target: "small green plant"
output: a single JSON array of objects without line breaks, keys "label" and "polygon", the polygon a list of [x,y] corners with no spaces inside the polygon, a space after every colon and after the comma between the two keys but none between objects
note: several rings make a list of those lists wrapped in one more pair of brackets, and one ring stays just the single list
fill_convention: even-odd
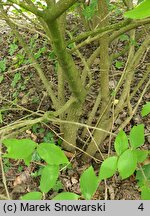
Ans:
[{"label": "small green plant", "polygon": [[[130,176],[137,170],[136,179],[138,180],[138,184],[141,190],[141,198],[146,200],[150,200],[150,165],[144,166],[143,167],[139,166],[142,162],[146,160],[146,159],[150,153],[148,150],[142,150],[141,147],[144,143],[145,139],[144,134],[144,126],[145,125],[142,124],[135,126],[132,128],[128,137],[124,131],[122,130],[119,132],[115,140],[114,147],[115,148],[116,156],[113,156],[108,158],[104,160],[100,168],[99,173],[99,177],[100,181],[104,179],[106,179],[112,176],[118,171],[122,179],[128,178]],[[150,104],[148,101],[143,107],[142,112],[142,116],[147,116],[150,112]]]},{"label": "small green plant", "polygon": [[122,36],[121,34],[119,38],[120,40],[120,41],[124,42],[125,41],[129,41],[129,36],[126,34],[122,34]]},{"label": "small green plant", "polygon": [[141,115],[142,113],[142,117],[143,117],[149,114],[150,112],[150,102],[148,102],[143,106],[142,110]]},{"label": "small green plant", "polygon": [[95,15],[97,8],[97,1],[99,0],[95,0],[91,1],[91,3],[87,6],[85,6],[83,10],[83,14],[85,18],[85,19],[90,20],[91,20],[91,18]]},{"label": "small green plant", "polygon": [[[44,167],[40,167],[37,171],[31,173],[31,177],[35,178],[39,176],[41,176],[43,168]],[[35,161],[34,159],[33,161]],[[40,157],[40,159],[41,159],[41,158]]]},{"label": "small green plant", "polygon": [[[131,130],[129,138],[122,129],[119,133],[116,138],[114,146],[115,147],[116,155],[108,158],[104,160],[100,168],[98,178],[95,174],[93,167],[91,166],[83,172],[80,178],[80,186],[82,195],[86,200],[90,200],[93,196],[97,189],[100,182],[103,180],[111,177],[118,171],[123,180],[124,179],[127,178],[133,174],[137,168],[138,163],[142,163],[147,157],[149,152],[148,151],[139,149],[144,143],[144,125],[142,124],[134,127]],[[14,139],[6,139],[8,140],[3,140],[3,144],[7,147],[7,153],[2,156],[5,158],[21,159],[24,160],[25,164],[29,166],[31,161],[33,161],[33,155],[38,154],[41,159],[47,163],[43,166],[41,170],[31,175],[34,177],[40,176],[40,192],[31,192],[25,195],[21,199],[42,199],[42,193],[48,193],[50,189],[58,190],[62,189],[62,185],[58,184],[59,171],[61,166],[69,163],[68,159],[60,148],[53,143],[40,143],[39,145],[31,140],[25,139],[20,140]],[[148,166],[143,168],[145,173],[144,177],[142,176],[143,172],[140,170],[137,171],[136,177],[139,182],[139,185],[141,189],[141,195],[142,199],[148,199],[150,194],[149,195],[150,185],[150,174],[149,170],[150,166]],[[79,195],[72,193],[67,192],[63,192],[59,194],[53,199],[79,199]]]},{"label": "small green plant", "polygon": [[150,164],[146,165],[145,165],[141,168],[143,169],[139,169],[136,174],[136,179],[138,182],[138,186],[140,187],[141,191],[141,199],[143,199],[150,200]]},{"label": "small green plant", "polygon": [[11,85],[14,90],[12,97],[13,95],[13,99],[14,97],[17,101],[17,97],[19,93],[19,91],[25,89],[21,87],[24,87],[21,82],[21,74],[22,73],[18,72],[14,75],[12,82],[11,81]]},{"label": "small green plant", "polygon": [[116,156],[110,157],[105,160],[104,161],[101,166],[99,174],[100,181],[101,180],[111,177],[118,170],[119,173],[122,178],[123,179],[127,178],[132,175],[135,171],[137,166],[137,164],[142,162],[146,159],[148,155],[148,151],[139,149],[144,143],[144,126],[142,123],[141,125],[135,126],[131,129],[129,137],[129,139],[123,130],[120,131],[116,137],[114,145],[116,153]]},{"label": "small green plant", "polygon": [[15,88],[17,84],[21,79],[21,73],[19,72],[17,73],[16,73],[11,84],[12,87]]},{"label": "small green plant", "polygon": [[40,158],[46,162],[46,163],[45,167],[43,164],[43,168],[41,173],[40,186],[41,193],[39,192],[33,192],[28,195],[24,195],[23,199],[27,199],[28,197],[31,199],[37,199],[37,194],[42,196],[42,193],[46,193],[52,188],[55,186],[59,175],[59,169],[60,165],[66,164],[69,162],[62,150],[53,143],[40,143],[39,145],[33,141],[28,139],[24,139],[20,140],[16,139],[5,139],[7,140],[3,140],[3,144],[7,147],[7,152],[2,156],[5,158],[20,159],[24,160],[25,164],[29,166],[36,151]]},{"label": "small green plant", "polygon": [[59,179],[57,182],[56,180],[56,183],[53,188],[54,191],[58,192],[60,192],[58,191],[63,189],[63,185]]},{"label": "small green plant", "polygon": [[5,173],[8,172],[11,167],[11,164],[8,158],[4,158],[3,164],[4,166],[4,171]]},{"label": "small green plant", "polygon": [[12,56],[16,51],[18,49],[18,45],[14,43],[13,43],[11,44],[10,45],[9,50],[9,54]]},{"label": "small green plant", "polygon": [[34,54],[35,59],[39,59],[42,55],[42,53],[43,55],[46,50],[46,47],[43,47],[39,49],[37,53]]},{"label": "small green plant", "polygon": [[[6,71],[6,58],[2,58],[4,59],[0,60],[0,73],[3,73]],[[3,75],[0,74],[0,85],[4,79],[4,75],[2,74]]]},{"label": "small green plant", "polygon": [[48,54],[49,59],[52,60],[56,60],[56,56],[54,52],[55,51],[50,51]]},{"label": "small green plant", "polygon": [[38,34],[37,34],[33,37],[31,37],[30,41],[29,45],[30,43],[30,48],[32,49],[36,47],[36,39],[38,39]]},{"label": "small green plant", "polygon": [[[38,124],[36,124],[32,126],[32,132],[38,135],[39,134],[40,134],[44,133],[43,142],[50,143],[54,143],[54,133],[53,133],[49,131],[45,131],[45,129],[40,126],[42,125]],[[61,144],[61,141],[60,138],[58,144]]]},{"label": "small green plant", "polygon": [[119,69],[123,68],[124,63],[121,61],[117,61],[115,62],[115,66],[118,70]]},{"label": "small green plant", "polygon": [[[144,143],[145,139],[144,134],[144,124],[139,124],[131,129],[129,136],[122,130],[117,135],[114,143],[114,147],[116,155],[109,157],[103,161],[100,167],[98,176],[96,176],[93,167],[91,166],[83,172],[80,178],[80,185],[81,193],[84,199],[89,200],[93,197],[101,181],[111,177],[118,171],[122,179],[125,179],[129,177],[137,170],[136,174],[136,178],[139,186],[141,190],[141,199],[150,199],[150,164],[142,167],[140,165],[147,158],[150,153],[148,150],[144,150],[141,148]],[[60,169],[64,166],[69,166],[69,162],[63,151],[60,147],[54,144],[53,134],[47,132],[47,135],[44,139],[45,142],[38,144],[31,140],[27,139],[17,140],[19,139],[9,139],[3,140],[3,144],[7,147],[7,153],[3,154],[5,165],[8,164],[7,158],[18,159],[23,159],[25,163],[28,167],[31,162],[43,160],[44,161],[44,165],[40,167],[40,169],[34,173],[31,174],[32,177],[40,176],[40,192],[37,191],[31,192],[21,197],[21,199],[26,200],[35,200],[42,199],[42,193],[48,193],[51,188],[55,191],[58,191],[63,188],[62,183],[58,180]],[[81,198],[80,196],[74,193],[67,192],[63,192],[54,197],[54,200],[73,200]],[[150,113],[149,106],[149,102],[143,106],[142,112],[142,116],[148,115]],[[38,124],[33,126],[32,130],[36,133],[38,132],[40,128]]]},{"label": "small green plant", "polygon": [[[37,134],[40,129],[40,125],[38,124],[34,124],[32,127],[32,132],[36,134]],[[42,130],[42,132],[43,132],[43,131]]]},{"label": "small green plant", "polygon": [[[70,164],[69,163],[69,162],[63,151],[57,146],[53,143],[40,143],[39,145],[33,141],[28,139],[24,139],[20,140],[16,139],[4,139],[3,142],[7,149],[7,153],[3,155],[5,163],[7,160],[7,158],[17,159],[21,159],[24,160],[25,164],[29,167],[31,161],[33,161],[33,156],[36,152],[43,161],[45,161],[46,165],[42,165],[44,166],[37,172],[31,175],[34,177],[40,176],[40,191],[42,192],[36,192],[38,191],[31,192],[21,197],[21,199],[26,200],[32,200],[41,199],[42,197],[42,193],[48,193],[50,189],[54,188],[53,189],[53,190],[58,191],[63,188],[62,184],[61,183],[58,179],[59,175],[59,170],[62,165]],[[98,178],[95,174],[92,166],[91,166],[81,175],[80,182],[81,191],[85,199],[91,199],[97,188],[99,183]],[[53,199],[63,199],[78,199],[79,195],[72,193],[67,192],[63,192],[59,194]]]},{"label": "small green plant", "polygon": [[0,75],[0,85],[4,79],[4,75]]},{"label": "small green plant", "polygon": [[20,165],[18,168],[18,172],[22,172],[23,168],[24,167]]},{"label": "small green plant", "polygon": [[6,58],[5,58],[1,60],[0,61],[0,73],[5,71],[6,69]]},{"label": "small green plant", "polygon": [[53,139],[54,135],[52,132],[47,132],[44,137],[44,139],[43,137],[44,142],[53,142],[54,144],[54,137]]}]

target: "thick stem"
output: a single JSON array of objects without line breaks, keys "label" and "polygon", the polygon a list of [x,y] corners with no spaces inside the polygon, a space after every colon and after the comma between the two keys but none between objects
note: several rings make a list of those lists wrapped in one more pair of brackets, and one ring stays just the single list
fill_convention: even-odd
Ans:
[{"label": "thick stem", "polygon": [[[67,52],[64,37],[61,33],[60,25],[55,21],[52,23],[47,22],[47,25],[50,31],[51,35],[51,41],[54,43],[52,44],[60,66],[64,77],[68,82],[71,91],[77,100],[77,102],[73,103],[69,109],[67,113],[67,117],[66,120],[68,121],[72,120],[70,121],[78,122],[80,117],[83,103],[85,99],[86,93],[86,91],[81,81],[80,74],[76,67],[71,55]],[[61,124],[61,130],[64,134],[64,140],[66,140],[66,142],[64,141],[62,145],[66,150],[70,151],[74,151],[76,149],[72,146],[68,145],[68,141],[74,145],[75,147],[76,145],[76,139],[77,135],[78,127],[77,125],[73,125],[71,128],[70,125],[65,125]],[[61,83],[62,85],[62,80]]]},{"label": "thick stem", "polygon": [[[65,141],[67,142],[63,141],[62,145],[63,147],[63,148],[71,152],[74,152],[75,150],[75,148],[73,146],[76,146],[77,133],[78,131],[79,126],[74,124],[75,125],[65,124],[63,126],[64,140],[67,140]],[[79,119],[82,112],[82,106],[79,102],[75,102],[72,106],[71,105],[67,116],[66,121],[79,122]],[[74,145],[72,146],[70,146],[69,144],[68,146],[68,141],[72,144]]]},{"label": "thick stem", "polygon": [[[116,119],[120,112],[123,108],[128,94],[128,89],[130,89],[130,87],[134,73],[136,67],[139,63],[140,60],[147,48],[150,42],[150,38],[148,35],[147,37],[139,49],[136,53],[133,59],[131,59],[131,56],[133,57],[133,51],[134,53],[133,46],[131,49],[129,58],[130,60],[130,62],[128,62],[126,70],[126,77],[124,87],[118,103],[115,109],[115,113],[114,120]],[[98,127],[100,127],[106,130],[110,130],[111,129],[112,117],[107,120],[106,112],[104,116],[98,125]],[[94,133],[94,139],[96,142],[97,143],[101,145],[103,141],[107,136],[107,135],[108,134],[96,131]],[[86,151],[87,153],[92,155],[92,156],[96,153],[97,149],[94,142],[92,141],[91,141]],[[84,154],[83,159],[84,160],[89,159]]]},{"label": "thick stem", "polygon": [[[100,104],[101,100],[101,93],[100,91],[97,97],[94,105],[91,112],[90,113],[88,117],[88,119],[86,123],[88,124],[86,125],[91,125],[94,118],[97,110]],[[82,133],[82,138],[84,138],[86,134],[87,130],[87,128],[84,128],[83,132]]]},{"label": "thick stem", "polygon": [[[93,133],[94,141],[92,140],[88,146],[88,149],[87,147],[86,152],[87,154],[85,154],[82,156],[83,161],[91,160],[89,159],[91,158],[86,155],[89,154],[89,155],[94,156],[97,151],[98,150],[96,144],[95,146],[95,141],[99,147],[108,135],[108,133],[101,131],[95,130],[94,135]],[[111,131],[109,130],[111,130],[112,120],[113,119],[108,119],[110,120],[104,120],[103,123],[102,121],[100,125],[103,130]]]},{"label": "thick stem", "polygon": [[[109,54],[109,39],[108,35],[106,35],[100,39],[100,79],[101,99],[101,111],[102,113],[105,109],[109,101],[109,61],[110,63]],[[93,135],[94,141],[92,139],[86,151],[89,154],[95,154],[97,150],[97,145],[96,147],[95,142],[99,145],[105,138],[107,135],[106,133],[95,131]],[[99,17],[101,21],[100,24],[101,27],[108,25],[108,18],[107,20],[108,11],[107,4],[105,0],[99,0],[98,4],[99,10]],[[109,110],[108,108],[100,121],[97,126],[98,127],[109,130],[111,129],[111,119],[109,119],[109,113],[108,115]],[[84,154],[83,159],[87,158],[86,154],[85,156]]]},{"label": "thick stem", "polygon": [[[101,111],[103,111],[108,103],[109,99],[109,66],[110,62],[109,55],[109,37],[110,36],[106,35],[100,39],[100,81],[101,99],[101,103],[102,103],[101,107]],[[101,27],[103,27],[109,24],[108,17],[107,19],[108,11],[107,4],[105,0],[99,0],[98,2],[99,12],[99,16],[101,21],[100,22]]]},{"label": "thick stem", "polygon": [[71,89],[71,90],[76,98],[80,101],[83,101],[85,97],[86,93],[86,92],[81,82],[80,75],[79,71],[78,71],[72,58],[70,54],[67,52],[64,39],[61,34],[57,21],[52,22],[54,23],[47,23],[48,26],[51,33],[51,39],[53,42],[53,46],[56,56],[57,54],[58,60],[58,61],[61,67],[65,77],[67,80]]},{"label": "thick stem", "polygon": [[52,24],[52,23],[66,11],[74,4],[78,1],[76,0],[61,0],[56,3],[56,4],[51,7],[49,7],[43,11],[43,16],[44,20],[45,20],[50,23]]}]

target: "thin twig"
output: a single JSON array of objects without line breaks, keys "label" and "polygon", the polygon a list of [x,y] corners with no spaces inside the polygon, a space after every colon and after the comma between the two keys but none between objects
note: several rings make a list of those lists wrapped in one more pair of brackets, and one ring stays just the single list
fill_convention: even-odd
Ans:
[{"label": "thin twig", "polygon": [[64,137],[61,136],[50,127],[49,128],[49,124],[48,126],[47,124],[43,122],[42,124],[43,124],[47,127],[58,137],[62,140],[66,142],[68,145],[72,146],[77,150],[78,150],[83,153],[87,155],[87,156],[91,158],[96,162],[100,162],[98,159],[92,156],[81,149],[76,146],[75,146],[66,140],[62,138]]},{"label": "thin twig", "polygon": [[94,143],[97,148],[97,149],[99,152],[103,160],[104,160],[104,157],[98,145],[95,140],[88,127],[87,126],[87,130],[90,136]]}]

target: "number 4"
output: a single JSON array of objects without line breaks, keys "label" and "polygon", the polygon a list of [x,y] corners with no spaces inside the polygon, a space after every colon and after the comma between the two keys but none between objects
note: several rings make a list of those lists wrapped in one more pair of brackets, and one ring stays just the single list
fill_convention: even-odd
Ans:
[{"label": "number 4", "polygon": [[139,210],[143,211],[144,209],[143,203],[141,203],[138,208]]}]

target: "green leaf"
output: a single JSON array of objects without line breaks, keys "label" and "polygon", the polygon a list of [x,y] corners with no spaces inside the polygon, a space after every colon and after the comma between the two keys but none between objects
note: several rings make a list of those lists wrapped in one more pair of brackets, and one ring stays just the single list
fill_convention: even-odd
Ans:
[{"label": "green leaf", "polygon": [[118,70],[119,69],[123,67],[123,62],[121,61],[116,61],[115,66]]},{"label": "green leaf", "polygon": [[0,82],[1,84],[4,79],[4,75],[0,75]]},{"label": "green leaf", "polygon": [[19,81],[20,79],[21,81],[21,73],[19,72],[17,73],[16,73],[11,84],[11,85],[14,89],[16,85]]},{"label": "green leaf", "polygon": [[[145,165],[142,167],[144,174],[149,181],[150,179],[150,164],[146,164],[148,165]],[[138,170],[136,175],[136,179],[139,180],[143,179],[141,178],[143,177],[144,179],[143,174],[141,170]]]},{"label": "green leaf", "polygon": [[37,145],[35,142],[29,139],[20,139],[22,140],[14,139],[6,139],[2,141],[4,142],[3,143],[7,148],[8,153],[4,154],[3,157],[11,158],[16,159],[27,159],[34,151]]},{"label": "green leaf", "polygon": [[32,192],[28,193],[21,197],[21,200],[41,200],[42,198],[42,193],[40,192]]},{"label": "green leaf", "polygon": [[32,157],[33,153],[31,154],[26,158],[24,158],[24,161],[27,166],[29,166],[32,159]]},{"label": "green leaf", "polygon": [[86,200],[90,200],[93,195],[95,192],[98,186],[98,179],[95,174],[94,170],[92,166],[91,166],[86,170],[84,171],[80,178],[80,185],[81,191],[83,195]]},{"label": "green leaf", "polygon": [[0,72],[4,72],[6,69],[6,59],[5,58],[1,60],[0,61]]},{"label": "green leaf", "polygon": [[[136,180],[138,180],[138,185],[141,187],[145,185],[145,181],[149,181],[150,181],[150,164],[146,165],[145,164],[142,168],[142,171],[141,169],[137,171],[136,176]],[[143,172],[144,174],[145,176],[143,176]],[[146,180],[145,179],[146,176]]]},{"label": "green leaf", "polygon": [[56,183],[53,188],[53,191],[58,192],[59,192],[59,190],[63,189],[63,185],[61,181],[59,180],[57,180]]},{"label": "green leaf", "polygon": [[148,0],[146,0],[144,1],[138,5],[132,10],[129,11],[124,14],[125,17],[133,19],[142,19],[150,16],[150,1]]},{"label": "green leaf", "polygon": [[9,54],[12,56],[18,48],[18,45],[13,43],[11,45],[10,43]]},{"label": "green leaf", "polygon": [[57,178],[58,178],[59,172],[59,166],[55,165],[47,165],[47,167],[46,165],[42,171],[42,173],[40,183],[40,190],[45,193],[46,193],[52,188],[55,186]]},{"label": "green leaf", "polygon": [[53,200],[78,200],[79,196],[79,195],[76,194],[71,192],[63,192],[59,194],[54,197]]},{"label": "green leaf", "polygon": [[128,143],[128,139],[124,131],[122,129],[118,134],[115,140],[114,146],[115,148],[116,153],[119,155],[121,155],[124,151],[128,149],[129,145]]},{"label": "green leaf", "polygon": [[137,157],[137,161],[138,163],[142,163],[147,157],[148,155],[148,151],[144,150],[140,150],[138,149],[133,151],[135,152],[135,153]]},{"label": "green leaf", "polygon": [[129,41],[129,36],[126,34],[122,34],[122,36],[121,34],[119,38],[120,40],[120,41],[124,42],[125,41]]},{"label": "green leaf", "polygon": [[138,4],[144,1],[145,0],[138,0],[137,4]]},{"label": "green leaf", "polygon": [[142,116],[143,117],[149,114],[150,112],[150,102],[147,102],[143,107],[141,112]]},{"label": "green leaf", "polygon": [[46,161],[48,164],[53,165],[58,165],[68,163],[68,160],[64,153],[59,147],[54,144],[45,143],[41,143],[38,147],[37,149],[38,153],[42,159]]},{"label": "green leaf", "polygon": [[89,2],[91,3],[87,6],[83,8],[82,12],[85,18],[85,19],[89,20],[95,15],[97,7],[97,4],[98,0],[93,0]]},{"label": "green leaf", "polygon": [[119,157],[117,166],[118,168],[118,172],[119,170],[120,175],[122,178],[123,179],[127,178],[133,174],[136,168],[137,164],[137,158],[135,152],[130,149],[127,150]]},{"label": "green leaf", "polygon": [[118,158],[115,156],[111,157],[110,157],[104,160],[100,168],[99,175],[99,179],[101,180],[106,179],[114,175],[117,169],[117,162]]},{"label": "green leaf", "polygon": [[44,142],[47,143],[54,143],[54,134],[50,132],[46,133],[43,139]]},{"label": "green leaf", "polygon": [[129,138],[130,142],[132,148],[135,149],[143,145],[145,140],[144,135],[144,125],[142,124],[135,126],[131,129]]},{"label": "green leaf", "polygon": [[146,186],[143,186],[141,190],[141,199],[144,200],[150,200],[150,187]]}]

